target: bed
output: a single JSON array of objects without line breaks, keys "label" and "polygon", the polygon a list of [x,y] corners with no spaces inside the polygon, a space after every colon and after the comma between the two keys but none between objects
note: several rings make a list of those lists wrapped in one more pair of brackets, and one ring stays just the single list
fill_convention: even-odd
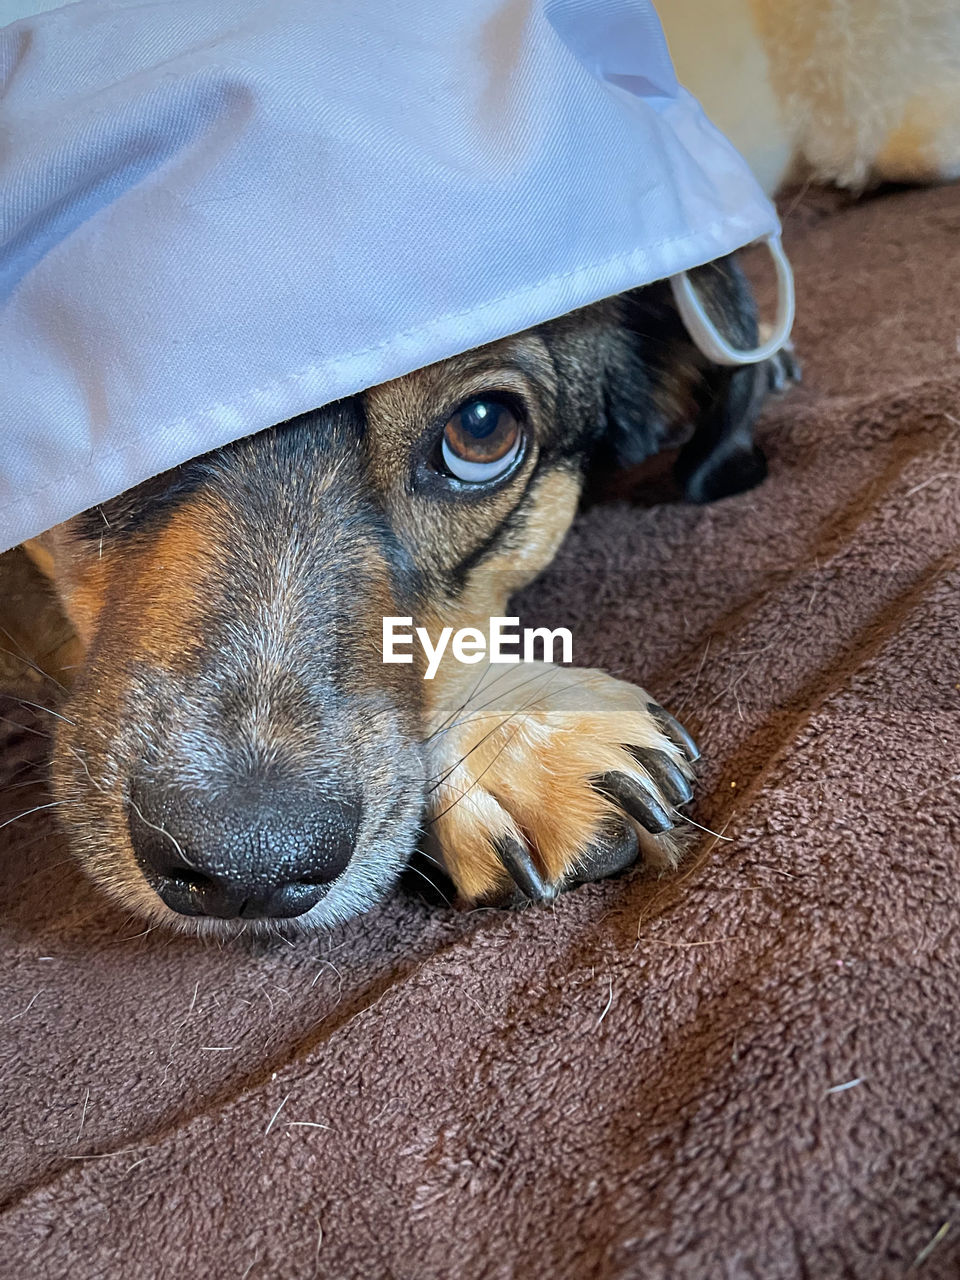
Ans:
[{"label": "bed", "polygon": [[661,878],[642,870],[567,894],[551,909],[456,911],[414,876],[378,910],[312,942],[216,945],[144,928],[107,904],[68,861],[42,779],[53,688],[26,662],[55,652],[65,636],[21,553],[0,558],[0,688],[0,878],[2,1185],[0,1275],[14,1279],[195,1276],[517,1280],[955,1277],[960,1271],[960,630],[960,204],[956,189],[890,189],[859,201],[807,190],[784,204],[785,242],[797,269],[803,386],[768,409],[760,431],[772,472],[762,489],[708,507],[679,505],[658,475],[644,475],[584,512],[550,573],[521,600],[524,622],[571,626],[577,659],[641,681],[697,732],[704,755],[693,819],[706,829],[680,872]]}]

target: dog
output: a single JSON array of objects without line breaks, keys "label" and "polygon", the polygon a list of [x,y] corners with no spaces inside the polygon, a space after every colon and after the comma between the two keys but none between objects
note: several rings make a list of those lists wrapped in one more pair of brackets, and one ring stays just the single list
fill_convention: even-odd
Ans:
[{"label": "dog", "polygon": [[[422,654],[401,665],[383,663],[383,619],[408,616],[435,636],[444,626],[484,628],[554,557],[591,478],[679,444],[675,473],[685,498],[701,503],[752,487],[766,475],[752,426],[765,397],[796,375],[789,353],[754,366],[719,367],[702,356],[684,330],[667,281],[607,300],[376,387],[195,459],[57,527],[26,546],[51,580],[85,652],[61,716],[52,759],[53,790],[84,869],[118,902],[152,920],[216,930],[326,927],[368,909],[388,892],[418,845],[443,866],[466,903],[548,902],[566,888],[617,873],[641,857],[661,869],[675,864],[682,850],[680,810],[691,798],[697,749],[689,733],[644,690],[594,670],[542,663],[464,665],[447,654],[427,681]],[[733,259],[724,259],[691,273],[714,323],[740,348],[757,344],[757,322],[751,290]]]}]

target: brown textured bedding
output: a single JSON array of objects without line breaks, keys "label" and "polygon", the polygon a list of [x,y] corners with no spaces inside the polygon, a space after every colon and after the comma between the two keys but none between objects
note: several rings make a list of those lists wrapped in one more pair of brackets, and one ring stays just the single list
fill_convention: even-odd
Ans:
[{"label": "brown textured bedding", "polygon": [[[772,473],[763,489],[707,508],[608,501],[584,513],[552,573],[523,602],[527,620],[574,625],[576,660],[640,679],[696,731],[705,753],[694,818],[714,831],[677,876],[659,881],[641,872],[565,895],[552,910],[456,912],[407,890],[335,934],[293,946],[212,945],[150,932],[104,903],[67,861],[47,809],[0,830],[2,1200],[0,1273],[4,1278],[171,1277],[492,1278],[957,1277],[960,1260],[960,191],[896,191],[855,205],[809,194],[787,214],[787,242],[798,272],[804,387],[771,410],[762,429]],[[42,758],[50,717],[7,698],[0,707],[0,822],[47,799],[28,762]],[[31,575],[15,555],[0,562],[0,624],[27,644]],[[5,688],[42,701],[45,686],[12,657],[4,657]]]}]

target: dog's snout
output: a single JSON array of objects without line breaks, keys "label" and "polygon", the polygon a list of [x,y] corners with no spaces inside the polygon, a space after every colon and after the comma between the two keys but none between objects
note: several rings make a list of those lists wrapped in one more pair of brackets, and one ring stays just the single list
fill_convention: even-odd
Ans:
[{"label": "dog's snout", "polygon": [[331,883],[345,870],[353,852],[360,819],[360,804],[349,798],[325,799],[272,791],[260,786],[240,788],[213,800],[193,791],[135,782],[130,794],[129,827],[135,857],[149,884],[169,908],[183,915],[229,918],[287,918],[302,915],[318,903]]}]

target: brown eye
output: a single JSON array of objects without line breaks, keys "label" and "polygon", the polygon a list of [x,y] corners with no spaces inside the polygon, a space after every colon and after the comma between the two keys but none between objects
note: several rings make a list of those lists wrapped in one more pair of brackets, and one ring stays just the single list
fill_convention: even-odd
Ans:
[{"label": "brown eye", "polygon": [[455,478],[472,483],[488,482],[505,473],[516,459],[521,447],[522,435],[518,418],[507,406],[495,400],[477,399],[462,406],[447,422],[444,431],[441,450],[444,465]]}]

